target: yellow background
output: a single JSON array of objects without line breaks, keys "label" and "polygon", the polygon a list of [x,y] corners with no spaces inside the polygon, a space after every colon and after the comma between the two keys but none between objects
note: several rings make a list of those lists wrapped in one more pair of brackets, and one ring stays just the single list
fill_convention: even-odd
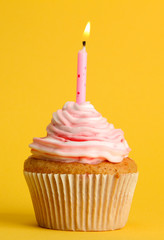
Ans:
[{"label": "yellow background", "polygon": [[[161,239],[164,235],[164,156],[164,49],[164,2],[157,0],[128,1],[110,0],[95,1],[91,0],[73,1],[51,0],[18,1],[0,0],[0,148],[0,220],[1,224],[0,239],[81,239],[110,239],[114,240],[125,239]],[[118,128],[124,129],[125,136],[132,150],[130,155],[136,162],[140,172],[139,179],[135,193],[129,218],[126,227],[118,231],[99,233],[78,233],[54,231],[39,228],[36,224],[30,197],[23,175],[23,162],[31,154],[28,145],[34,137],[46,136],[46,127],[49,123],[53,112],[62,107],[67,100],[75,100],[76,90],[77,52],[81,48],[82,34],[88,20],[91,20],[91,35],[87,43],[88,60],[87,73],[87,98],[99,112]]]}]

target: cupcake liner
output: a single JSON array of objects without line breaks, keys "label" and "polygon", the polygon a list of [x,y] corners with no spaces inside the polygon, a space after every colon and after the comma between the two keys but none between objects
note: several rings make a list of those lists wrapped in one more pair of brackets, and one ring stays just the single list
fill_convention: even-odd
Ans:
[{"label": "cupcake liner", "polygon": [[48,174],[28,172],[24,171],[25,178],[27,182],[31,196],[37,221],[40,227],[62,230],[85,231],[101,231],[112,230],[121,228],[126,224],[128,217],[134,192],[138,177],[138,173],[121,174],[120,176],[105,174]]}]

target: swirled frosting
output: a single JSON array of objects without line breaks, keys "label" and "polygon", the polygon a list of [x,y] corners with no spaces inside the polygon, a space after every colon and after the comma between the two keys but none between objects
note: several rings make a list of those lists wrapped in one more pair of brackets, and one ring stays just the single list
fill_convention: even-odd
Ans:
[{"label": "swirled frosting", "polygon": [[127,157],[130,150],[129,146],[124,138],[124,134],[122,130],[114,128],[113,124],[109,124],[105,118],[88,102],[80,104],[73,102],[66,102],[62,109],[57,110],[53,115],[51,123],[47,126],[47,136],[43,138],[34,138],[32,144],[30,144],[31,150],[33,154],[36,158],[46,159],[55,161],[72,162],[76,162],[92,164],[96,164],[106,160],[114,163],[121,162],[123,158]]}]

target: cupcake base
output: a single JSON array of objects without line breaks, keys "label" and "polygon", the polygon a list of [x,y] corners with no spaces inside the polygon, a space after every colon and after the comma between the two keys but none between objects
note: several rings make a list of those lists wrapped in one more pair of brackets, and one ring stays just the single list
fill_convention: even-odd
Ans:
[{"label": "cupcake base", "polygon": [[27,182],[31,196],[37,221],[39,226],[52,229],[61,230],[84,231],[102,231],[113,230],[122,228],[126,224],[128,217],[134,192],[138,177],[138,173],[121,174],[118,178],[116,175],[104,174],[57,174],[35,173],[24,171],[25,178]]}]

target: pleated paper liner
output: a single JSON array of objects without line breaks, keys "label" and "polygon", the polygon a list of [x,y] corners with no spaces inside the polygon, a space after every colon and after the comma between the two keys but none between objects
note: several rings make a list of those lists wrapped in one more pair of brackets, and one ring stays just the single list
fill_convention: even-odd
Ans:
[{"label": "pleated paper liner", "polygon": [[42,227],[61,230],[86,231],[102,231],[118,229],[122,228],[126,224],[128,217],[134,192],[138,177],[138,173],[121,174],[118,179],[115,175],[91,174],[48,174],[24,172],[31,196],[38,224]]}]

